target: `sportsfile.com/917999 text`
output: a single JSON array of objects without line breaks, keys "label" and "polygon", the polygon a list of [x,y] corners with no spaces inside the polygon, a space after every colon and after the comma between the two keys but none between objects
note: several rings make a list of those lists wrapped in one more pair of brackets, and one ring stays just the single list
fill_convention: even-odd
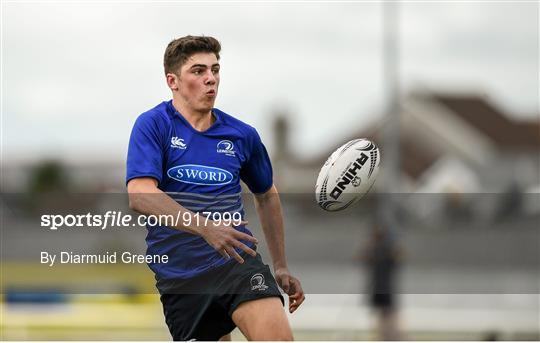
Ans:
[{"label": "sportsfile.com/917999 text", "polygon": [[41,227],[45,227],[51,230],[56,230],[64,228],[95,228],[103,230],[114,227],[126,228],[130,227],[159,226],[170,226],[168,227],[210,225],[219,226],[223,225],[230,226],[240,226],[242,223],[242,214],[238,212],[199,212],[195,213],[189,212],[179,212],[175,215],[139,215],[135,216],[118,211],[108,211],[103,214],[93,214],[89,212],[85,214],[69,214],[65,215],[53,214],[45,214],[41,216]]}]

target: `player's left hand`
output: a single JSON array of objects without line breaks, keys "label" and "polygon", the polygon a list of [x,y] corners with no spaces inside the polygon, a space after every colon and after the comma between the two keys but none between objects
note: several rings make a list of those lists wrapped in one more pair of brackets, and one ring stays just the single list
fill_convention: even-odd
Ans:
[{"label": "player's left hand", "polygon": [[289,297],[289,312],[291,313],[295,312],[298,307],[302,304],[305,299],[304,291],[303,290],[300,281],[296,278],[292,276],[287,268],[280,268],[275,270],[275,277],[278,284]]}]

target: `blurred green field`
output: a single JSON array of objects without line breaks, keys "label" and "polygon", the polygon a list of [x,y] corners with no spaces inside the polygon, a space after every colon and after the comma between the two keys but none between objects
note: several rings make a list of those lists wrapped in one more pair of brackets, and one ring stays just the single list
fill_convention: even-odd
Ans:
[{"label": "blurred green field", "polygon": [[[0,305],[0,340],[147,340],[158,341],[171,339],[165,324],[159,296],[155,291],[153,275],[146,266],[134,265],[113,266],[109,265],[80,267],[71,265],[58,266],[54,273],[47,267],[22,263],[2,263],[1,282],[3,296]],[[327,327],[323,329],[318,328],[316,323],[306,323],[305,316],[301,326],[295,326],[295,321],[304,314],[313,313],[314,307],[308,302],[290,319],[296,339],[314,341],[353,340],[378,340],[375,331],[364,328],[334,329]],[[410,340],[448,340],[459,341],[484,340],[489,333],[477,331],[471,332],[420,330],[408,330],[404,327],[403,338]],[[55,290],[66,292],[60,300],[39,302],[5,301],[11,293],[25,290],[34,292]],[[503,340],[540,340],[537,332],[501,332],[497,338]],[[232,335],[234,340],[245,340],[239,331],[235,330]],[[92,291],[84,294],[84,289]],[[349,304],[354,307],[358,304]]]},{"label": "blurred green field", "polygon": [[[7,340],[169,340],[170,336],[165,325],[159,296],[154,286],[155,281],[153,275],[146,265],[87,265],[83,267],[75,265],[59,265],[52,268],[38,264],[8,262],[2,263],[1,274],[1,284],[2,290],[0,339]],[[18,292],[43,293],[56,293],[61,295],[60,299],[49,301],[45,298],[44,302],[6,301]]]},{"label": "blurred green field", "polygon": [[[73,296],[72,302],[61,304],[8,304],[3,301],[0,305],[1,320],[0,339],[5,340],[147,340],[158,341],[171,339],[164,322],[161,305],[157,294],[126,295],[116,294],[82,295]],[[374,330],[339,330],[295,329],[292,325],[296,340],[314,341],[323,340],[327,341],[342,340],[378,340]],[[486,333],[473,332],[409,331],[405,330],[403,338],[409,340],[456,341],[485,340]],[[524,340],[535,341],[540,338],[536,332],[498,335],[500,340]],[[245,340],[237,328],[232,335],[234,340]]]},{"label": "blurred green field", "polygon": [[[81,296],[80,300],[72,304],[58,305],[11,305],[3,303],[0,306],[2,320],[0,340],[147,340],[158,341],[171,339],[164,322],[161,306],[157,295],[143,295],[127,300],[123,295],[102,295],[85,297]],[[374,331],[351,330],[307,330],[294,330],[295,339],[312,341],[323,340],[376,340],[377,336]],[[404,338],[409,340],[456,341],[484,340],[486,335],[475,332],[438,332],[422,331],[410,332],[404,331]],[[498,337],[503,340],[539,340],[538,334],[533,333],[520,333]],[[236,329],[232,335],[234,340],[245,340],[241,333]]]}]

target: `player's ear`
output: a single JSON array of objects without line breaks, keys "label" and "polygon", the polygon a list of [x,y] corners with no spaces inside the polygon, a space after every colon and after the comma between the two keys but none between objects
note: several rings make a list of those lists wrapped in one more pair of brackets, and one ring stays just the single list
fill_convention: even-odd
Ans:
[{"label": "player's ear", "polygon": [[178,82],[178,77],[176,74],[172,73],[167,73],[166,75],[166,79],[168,87],[173,91],[177,91],[179,87]]}]

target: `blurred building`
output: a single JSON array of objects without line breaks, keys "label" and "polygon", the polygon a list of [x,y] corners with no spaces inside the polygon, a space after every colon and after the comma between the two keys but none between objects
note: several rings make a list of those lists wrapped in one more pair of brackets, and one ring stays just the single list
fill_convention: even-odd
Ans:
[{"label": "blurred building", "polygon": [[[540,120],[525,122],[514,120],[510,115],[488,101],[485,97],[473,94],[455,95],[432,93],[424,91],[412,93],[402,101],[399,143],[401,168],[398,192],[452,193],[505,192],[517,189],[521,191],[533,191],[540,187]],[[290,150],[288,115],[282,114],[277,116],[274,126],[275,143],[273,159],[276,182],[283,193],[313,193],[319,170],[327,158],[338,146],[352,139],[363,137],[374,140],[381,148],[384,162],[384,138],[382,133],[387,123],[384,118],[367,128],[360,128],[351,135],[342,137],[314,158],[305,160]],[[124,192],[125,161],[78,161],[61,162],[72,190],[91,192]],[[36,167],[48,161],[35,161],[23,163],[4,163],[1,167],[3,192],[26,192]],[[381,180],[373,185],[376,192]]]},{"label": "blurred building", "polygon": [[[401,166],[399,188],[396,192],[458,193],[493,192],[504,192],[517,188],[523,191],[540,186],[540,120],[525,122],[516,120],[482,96],[473,94],[454,95],[434,93],[424,91],[411,93],[401,104],[401,116],[399,141]],[[386,124],[384,118],[367,128],[361,128],[350,136],[342,138],[314,159],[304,161],[298,156],[293,156],[289,149],[286,117],[280,116],[275,125],[277,146],[273,158],[276,164],[276,180],[282,191],[294,193],[312,192],[319,170],[327,158],[338,146],[352,139],[364,137],[375,141],[384,153],[384,144],[382,132]],[[374,187],[378,187],[377,181]]]}]

